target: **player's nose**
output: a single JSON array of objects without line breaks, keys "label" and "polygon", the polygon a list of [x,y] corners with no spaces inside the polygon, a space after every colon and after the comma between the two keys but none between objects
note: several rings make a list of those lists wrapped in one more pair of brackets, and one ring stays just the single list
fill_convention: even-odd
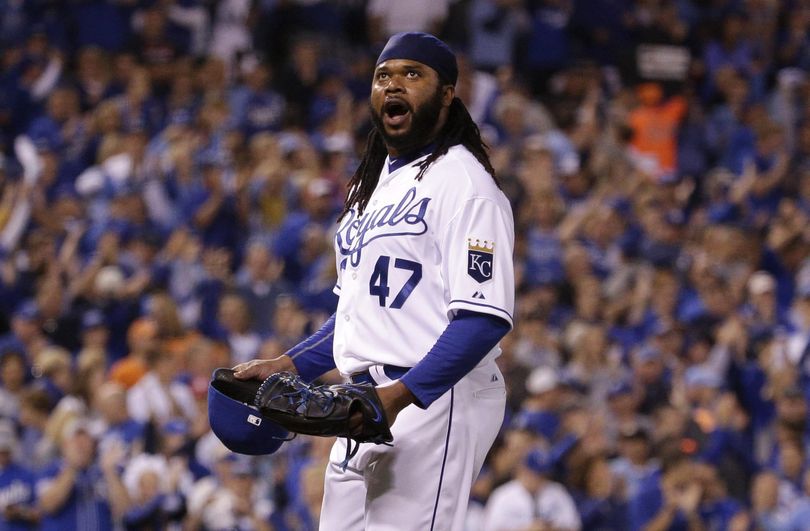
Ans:
[{"label": "player's nose", "polygon": [[385,91],[387,94],[394,93],[404,92],[404,86],[401,77],[396,75],[392,75],[389,80],[385,87]]}]

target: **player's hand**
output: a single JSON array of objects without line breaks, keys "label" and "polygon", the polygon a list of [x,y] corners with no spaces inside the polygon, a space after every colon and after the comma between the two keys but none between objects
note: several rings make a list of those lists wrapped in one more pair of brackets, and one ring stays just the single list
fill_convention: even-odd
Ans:
[{"label": "player's hand", "polygon": [[233,366],[234,373],[234,377],[241,380],[255,379],[264,380],[271,375],[276,373],[285,371],[297,374],[297,370],[290,357],[285,354],[269,360],[253,360]]},{"label": "player's hand", "polygon": [[[389,427],[393,426],[397,416],[401,410],[415,401],[415,397],[407,387],[402,383],[397,381],[390,384],[379,386],[375,388],[384,410],[385,417]],[[361,412],[357,412],[351,417],[350,426],[353,431],[362,427],[363,419]]]}]

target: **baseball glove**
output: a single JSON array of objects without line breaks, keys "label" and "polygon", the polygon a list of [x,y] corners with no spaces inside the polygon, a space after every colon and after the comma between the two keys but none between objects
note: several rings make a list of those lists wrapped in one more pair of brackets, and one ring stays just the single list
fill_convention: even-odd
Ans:
[{"label": "baseball glove", "polygon": [[[356,454],[360,443],[371,442],[378,444],[389,444],[393,438],[377,393],[371,384],[312,385],[307,383],[298,376],[289,372],[281,372],[269,376],[261,385],[256,393],[254,406],[258,407],[262,415],[292,432],[318,436],[335,436],[347,438],[347,455],[342,465],[344,469],[349,460]],[[359,411],[363,421],[353,430],[350,425],[350,418]],[[358,443],[352,450],[351,439]]]}]

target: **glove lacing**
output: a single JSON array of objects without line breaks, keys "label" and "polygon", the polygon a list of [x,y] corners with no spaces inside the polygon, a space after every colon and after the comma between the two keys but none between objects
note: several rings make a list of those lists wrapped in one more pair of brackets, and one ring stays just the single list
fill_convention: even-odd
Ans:
[{"label": "glove lacing", "polygon": [[[283,394],[282,396],[291,399],[291,403],[295,405],[297,410],[306,405],[315,397],[315,401],[325,413],[330,410],[334,401],[335,395],[333,391],[326,389],[319,389],[315,392],[310,388],[302,388],[295,391]],[[360,442],[355,440],[350,437],[346,437],[346,455],[343,461],[339,465],[342,471],[345,472],[349,462],[358,452],[360,447]],[[300,410],[299,413],[305,413]]]},{"label": "glove lacing", "polygon": [[[281,396],[289,399],[290,404],[295,405],[295,409],[302,414],[306,414],[306,411],[298,411],[302,406],[306,407],[315,397],[315,401],[320,407],[325,414],[332,407],[336,395],[332,390],[320,388],[313,388],[309,385],[290,392],[284,393]],[[267,388],[275,383],[275,380],[286,377],[274,374],[264,380],[256,392],[254,400],[254,404],[258,407],[261,401],[261,397],[267,392]]]},{"label": "glove lacing", "polygon": [[[324,413],[328,412],[332,407],[336,396],[335,392],[329,389],[319,388],[314,389],[310,386],[306,386],[293,391],[281,394],[282,396],[289,399],[291,404],[295,405],[296,410],[311,404],[313,397]],[[349,462],[358,453],[361,442],[347,436],[346,439],[346,455],[343,461],[339,465],[342,471],[345,472]],[[256,404],[260,403],[260,399],[265,393],[267,387],[273,383],[273,380],[278,378],[277,374],[266,378],[256,393],[255,402]],[[380,443],[389,446],[393,446],[392,444],[385,442]],[[305,414],[307,411],[299,411],[299,413]],[[347,433],[349,430],[347,424]]]}]

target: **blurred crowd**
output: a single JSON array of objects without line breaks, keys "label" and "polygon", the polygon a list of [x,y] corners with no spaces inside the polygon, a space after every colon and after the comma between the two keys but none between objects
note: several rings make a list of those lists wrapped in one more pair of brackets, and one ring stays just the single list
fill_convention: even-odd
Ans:
[{"label": "blurred crowd", "polygon": [[480,127],[516,218],[516,326],[502,343],[501,367],[509,384],[506,421],[472,494],[468,531],[531,530],[810,530],[810,5],[795,0],[0,0],[0,529],[169,529],[316,530],[330,439],[298,437],[271,456],[252,458],[229,453],[210,432],[206,412],[207,385],[213,368],[283,353],[318,327],[335,310],[333,235],[345,192],[370,127],[367,99],[375,57],[390,34],[407,30],[433,31],[459,54],[458,93]]}]

